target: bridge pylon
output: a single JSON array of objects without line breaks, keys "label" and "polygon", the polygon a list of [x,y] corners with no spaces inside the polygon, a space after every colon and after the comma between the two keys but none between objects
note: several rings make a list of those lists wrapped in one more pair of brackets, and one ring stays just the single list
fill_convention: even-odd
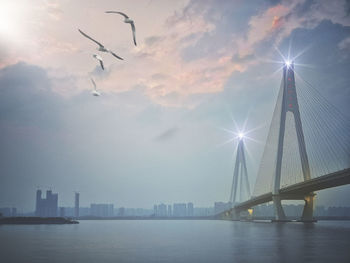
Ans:
[{"label": "bridge pylon", "polygon": [[[235,165],[234,169],[233,178],[230,197],[229,202],[231,202],[233,206],[234,206],[237,201],[242,202],[245,196],[247,199],[251,196],[248,176],[245,156],[243,136],[241,136],[239,141],[237,149]],[[245,195],[244,197],[244,193],[245,191]],[[239,189],[238,187],[239,184]]]},{"label": "bridge pylon", "polygon": [[280,120],[276,164],[272,191],[275,214],[275,219],[278,221],[285,221],[286,217],[281,202],[282,199],[296,200],[301,199],[305,201],[304,212],[303,210],[302,221],[311,221],[313,218],[313,202],[315,194],[314,193],[310,193],[305,196],[298,196],[294,198],[288,197],[284,197],[279,193],[280,191],[281,174],[284,144],[286,129],[286,121],[287,113],[291,113],[295,123],[294,128],[295,126],[298,147],[302,171],[304,181],[310,180],[311,178],[308,158],[300,114],[295,82],[294,69],[294,62],[290,63],[286,63],[283,68],[283,76],[281,88],[282,89],[282,99]]}]

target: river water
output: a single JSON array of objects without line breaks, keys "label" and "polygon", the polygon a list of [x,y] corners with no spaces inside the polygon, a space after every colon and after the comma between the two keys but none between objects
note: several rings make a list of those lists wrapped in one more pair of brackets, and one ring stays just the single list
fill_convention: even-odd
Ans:
[{"label": "river water", "polygon": [[273,223],[239,222],[204,220],[93,220],[85,220],[76,225],[0,225],[0,262],[82,262],[86,263],[111,262],[237,262],[330,262],[334,263],[345,262],[350,262],[350,221],[321,221],[314,224],[292,223]]}]

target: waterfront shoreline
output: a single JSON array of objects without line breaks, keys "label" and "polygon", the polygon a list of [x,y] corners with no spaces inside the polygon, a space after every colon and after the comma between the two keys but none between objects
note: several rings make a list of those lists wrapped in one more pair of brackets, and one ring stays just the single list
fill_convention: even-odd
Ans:
[{"label": "waterfront shoreline", "polygon": [[0,218],[0,225],[9,224],[13,224],[17,225],[21,224],[26,225],[50,224],[79,224],[79,222],[71,219],[60,217],[47,218],[37,217],[2,217],[4,218]]}]

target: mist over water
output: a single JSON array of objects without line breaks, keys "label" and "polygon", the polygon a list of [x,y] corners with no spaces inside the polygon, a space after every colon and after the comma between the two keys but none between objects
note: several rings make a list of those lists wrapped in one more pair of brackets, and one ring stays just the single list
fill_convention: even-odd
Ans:
[{"label": "mist over water", "polygon": [[195,220],[182,221],[178,220],[159,221],[161,220],[129,221],[98,220],[96,221],[80,221],[80,225],[62,225],[18,226],[14,225],[0,226],[0,254],[1,262],[137,262],[301,262],[350,262],[349,240],[350,228],[350,222],[330,221],[319,222],[315,224],[290,223],[286,224],[259,223]]}]

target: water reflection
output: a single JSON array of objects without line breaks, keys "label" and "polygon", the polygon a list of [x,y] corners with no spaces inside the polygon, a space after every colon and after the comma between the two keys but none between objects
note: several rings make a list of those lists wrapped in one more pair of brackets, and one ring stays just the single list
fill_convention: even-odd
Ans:
[{"label": "water reflection", "polygon": [[349,223],[327,223],[318,223],[314,224],[292,223],[245,223],[244,227],[241,222],[234,222],[231,228],[231,233],[235,238],[231,239],[232,255],[233,262],[241,260],[244,262],[254,262],[257,260],[263,262],[330,262],[336,260],[335,262],[350,262],[350,255],[349,251],[346,247],[350,245],[349,228],[340,227],[345,224],[349,227]]},{"label": "water reflection", "polygon": [[350,242],[350,222],[319,222],[315,224],[289,223],[260,223],[217,221],[167,221],[82,221],[79,225],[15,226],[0,226],[0,257],[5,260],[0,262],[118,262],[239,262],[322,262],[350,262],[349,246]]}]

